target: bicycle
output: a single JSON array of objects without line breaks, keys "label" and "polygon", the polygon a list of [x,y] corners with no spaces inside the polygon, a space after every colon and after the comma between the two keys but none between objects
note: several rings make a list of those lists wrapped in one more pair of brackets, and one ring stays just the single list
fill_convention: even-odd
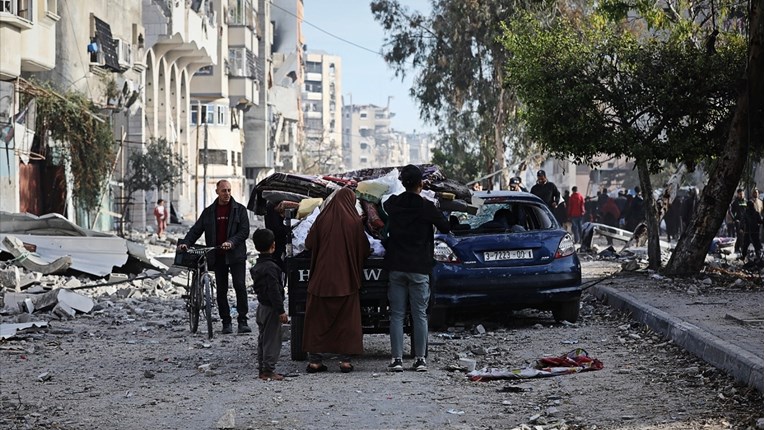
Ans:
[{"label": "bicycle", "polygon": [[204,310],[204,313],[207,325],[208,339],[213,339],[213,328],[212,311],[214,292],[213,293],[214,285],[213,276],[208,272],[207,255],[210,251],[217,249],[217,247],[200,247],[198,248],[189,248],[184,252],[177,252],[175,264],[189,269],[192,275],[187,284],[187,294],[183,296],[186,300],[186,306],[189,317],[190,329],[192,333],[196,333],[199,325],[199,317],[200,311]]}]

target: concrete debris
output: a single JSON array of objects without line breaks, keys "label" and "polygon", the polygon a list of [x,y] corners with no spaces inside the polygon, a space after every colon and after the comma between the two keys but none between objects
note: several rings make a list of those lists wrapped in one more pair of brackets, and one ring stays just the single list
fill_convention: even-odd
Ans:
[{"label": "concrete debris", "polygon": [[69,308],[75,311],[86,313],[91,311],[94,305],[94,301],[88,297],[71,291],[66,289],[57,289],[41,294],[20,294],[6,293],[6,308],[8,305],[8,295],[11,294],[12,298],[18,305],[20,311],[25,312],[32,313],[36,311],[42,311],[55,308],[59,304],[63,304],[57,311],[53,310],[58,316],[70,314]]},{"label": "concrete debris", "polygon": [[7,339],[16,336],[18,331],[21,331],[32,328],[43,328],[48,326],[48,323],[45,321],[35,321],[31,322],[12,324],[0,324],[0,339]]},{"label": "concrete debris", "polygon": [[18,291],[21,280],[20,274],[18,268],[14,266],[12,266],[0,272],[0,287],[5,288],[10,288]]},{"label": "concrete debris", "polygon": [[76,311],[65,303],[63,302],[58,302],[52,311],[52,313],[62,319],[67,319],[74,318],[76,314]]},{"label": "concrete debris", "polygon": [[[16,214],[0,211],[0,250],[6,250],[18,258],[21,254],[27,258],[20,262],[31,260],[43,267],[49,264],[60,263],[61,258],[68,257],[69,267],[46,273],[60,273],[69,268],[92,275],[104,277],[109,275],[114,267],[123,267],[133,269],[150,268],[166,271],[169,267],[150,256],[145,246],[107,233],[84,229],[71,222],[59,214],[52,213],[38,217],[30,214]],[[23,243],[22,247],[11,251],[5,241],[5,237],[14,237]],[[28,244],[36,248],[34,255],[23,246]],[[47,272],[30,267],[24,264],[18,264],[32,271]]]},{"label": "concrete debris", "polygon": [[39,375],[38,376],[37,378],[39,382],[44,382],[49,380],[53,377],[52,376],[50,372],[44,372]]},{"label": "concrete debris", "polygon": [[621,266],[623,271],[635,271],[640,269],[640,267],[639,263],[635,260],[629,260],[624,262],[623,262]]},{"label": "concrete debris", "polygon": [[69,269],[72,264],[72,258],[69,256],[61,256],[58,258],[49,260],[44,259],[37,255],[29,252],[25,247],[23,242],[18,238],[14,236],[7,235],[2,241],[4,247],[16,260],[14,263],[34,272],[38,272],[42,274],[49,274],[62,273]]},{"label": "concrete debris", "polygon": [[236,427],[235,413],[235,409],[228,409],[219,419],[216,424],[216,429],[235,429]]}]

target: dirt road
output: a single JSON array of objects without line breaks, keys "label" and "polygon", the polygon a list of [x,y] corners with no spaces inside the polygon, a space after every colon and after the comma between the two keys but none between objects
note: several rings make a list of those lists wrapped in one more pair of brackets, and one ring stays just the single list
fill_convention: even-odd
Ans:
[{"label": "dirt road", "polygon": [[[550,314],[524,310],[509,317],[467,321],[446,333],[430,333],[429,372],[386,373],[389,349],[387,335],[365,336],[365,355],[355,361],[356,371],[342,375],[333,361],[327,374],[306,375],[304,362],[289,361],[289,343],[284,342],[279,370],[292,376],[281,382],[259,380],[254,352],[258,335],[217,335],[212,341],[188,331],[183,301],[178,297],[119,298],[115,295],[98,297],[97,311],[66,321],[52,321],[49,327],[0,344],[0,428],[19,429],[203,429],[226,428],[249,429],[515,429],[762,429],[763,396],[734,384],[731,379],[585,294],[580,322],[574,325],[556,324]],[[525,367],[543,356],[558,356],[580,347],[605,364],[602,370],[545,378],[472,382],[457,367],[459,356],[474,358],[480,367],[513,369]],[[591,279],[606,274],[613,266],[584,262],[584,274]],[[2,322],[13,321],[13,316],[4,316]]]}]

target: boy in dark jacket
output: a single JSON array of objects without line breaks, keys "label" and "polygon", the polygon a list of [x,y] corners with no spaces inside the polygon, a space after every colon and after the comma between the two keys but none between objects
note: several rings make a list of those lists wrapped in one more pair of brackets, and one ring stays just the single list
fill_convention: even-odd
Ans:
[{"label": "boy in dark jacket", "polygon": [[258,356],[259,378],[263,380],[282,380],[285,376],[274,372],[281,348],[281,325],[288,322],[287,314],[284,308],[284,287],[282,281],[282,272],[273,255],[276,246],[274,233],[268,229],[258,229],[253,234],[252,239],[256,249],[260,254],[259,258],[250,271],[259,304],[256,311],[256,320],[259,332],[257,358]]}]

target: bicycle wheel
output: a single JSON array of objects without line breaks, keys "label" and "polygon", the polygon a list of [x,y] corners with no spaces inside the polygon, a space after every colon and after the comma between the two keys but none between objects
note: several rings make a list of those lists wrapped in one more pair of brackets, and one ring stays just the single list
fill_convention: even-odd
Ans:
[{"label": "bicycle wheel", "polygon": [[198,328],[200,308],[202,299],[201,292],[201,286],[198,279],[198,275],[196,271],[192,271],[192,276],[186,304],[189,318],[190,329],[191,333],[196,333]]},{"label": "bicycle wheel", "polygon": [[204,308],[205,316],[207,323],[208,340],[213,338],[212,306],[212,286],[209,274],[206,274],[203,279],[204,297]]}]

